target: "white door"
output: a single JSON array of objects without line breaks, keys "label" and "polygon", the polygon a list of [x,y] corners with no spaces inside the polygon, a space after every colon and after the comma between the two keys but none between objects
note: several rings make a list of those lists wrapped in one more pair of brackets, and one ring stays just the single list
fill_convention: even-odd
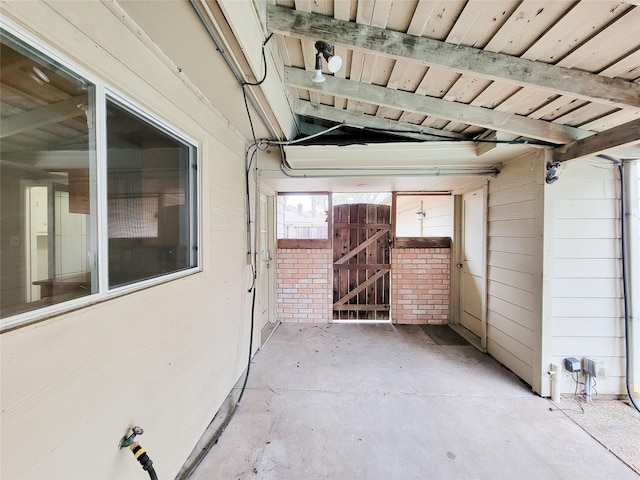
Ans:
[{"label": "white door", "polygon": [[273,197],[261,192],[259,199],[258,225],[257,284],[256,318],[261,334],[260,346],[266,341],[275,327],[274,294],[275,296],[274,288],[275,262],[272,257],[273,241]]},{"label": "white door", "polygon": [[462,225],[461,266],[460,324],[479,338],[482,348],[486,348],[486,329],[485,325],[486,295],[486,241],[485,188],[462,195]]},{"label": "white door", "polygon": [[26,301],[35,301],[41,298],[40,286],[34,282],[47,280],[51,278],[50,249],[50,239],[49,232],[50,214],[49,187],[40,185],[30,185],[25,188],[26,222],[26,229],[25,236],[27,253],[25,257],[26,263],[26,290],[27,296]]}]

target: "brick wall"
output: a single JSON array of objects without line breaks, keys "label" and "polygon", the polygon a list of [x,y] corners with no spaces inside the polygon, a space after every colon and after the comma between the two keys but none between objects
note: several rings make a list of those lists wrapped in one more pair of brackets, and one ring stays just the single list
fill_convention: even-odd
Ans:
[{"label": "brick wall", "polygon": [[[444,324],[449,322],[450,284],[450,248],[395,248],[392,252],[391,310],[392,322],[402,324]],[[324,323],[332,320],[332,249],[309,249],[297,248],[295,249],[279,249],[277,254],[276,311],[277,320],[286,323]]]},{"label": "brick wall", "polygon": [[283,248],[277,250],[276,313],[276,320],[287,323],[324,323],[330,321],[332,313],[332,249],[306,249],[302,248],[290,249]]},{"label": "brick wall", "polygon": [[443,324],[449,322],[450,283],[450,248],[395,248],[392,252],[391,315],[394,323],[405,324]]}]

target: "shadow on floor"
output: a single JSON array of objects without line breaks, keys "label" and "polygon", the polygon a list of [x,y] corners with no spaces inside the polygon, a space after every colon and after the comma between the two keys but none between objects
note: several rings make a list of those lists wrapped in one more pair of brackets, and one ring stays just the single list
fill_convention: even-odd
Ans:
[{"label": "shadow on floor", "polygon": [[[440,346],[418,326],[366,325],[287,325],[279,326],[265,347],[256,354],[240,408],[220,439],[192,475],[192,479],[336,479],[516,479],[638,479],[637,474],[561,412],[550,410],[552,403],[533,394],[512,373],[472,346]],[[237,387],[221,410],[221,422],[240,392]]]}]

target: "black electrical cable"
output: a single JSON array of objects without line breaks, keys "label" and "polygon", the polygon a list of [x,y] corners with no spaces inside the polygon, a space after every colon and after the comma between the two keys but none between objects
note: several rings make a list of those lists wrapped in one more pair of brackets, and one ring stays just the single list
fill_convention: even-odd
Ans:
[{"label": "black electrical cable", "polygon": [[[251,220],[250,187],[249,176],[254,157],[257,152],[257,147],[255,148],[255,143],[248,148],[245,154],[245,188],[246,212],[247,210],[246,219],[247,249],[247,255],[251,255],[253,243],[251,229]],[[252,148],[254,148],[253,154],[249,154]],[[247,112],[249,114],[248,109]]]},{"label": "black electrical cable", "polygon": [[[233,76],[241,87],[246,83],[242,78],[239,72],[235,69],[231,60],[225,51],[212,28],[206,20],[204,15],[198,6],[195,0],[189,0],[189,2],[196,13],[200,21],[204,27],[212,41],[213,41],[217,51],[219,52]],[[255,103],[253,99],[249,99],[251,103],[256,109],[261,120],[264,125],[271,134],[275,136],[274,132],[266,118],[262,116],[255,106]]]},{"label": "black electrical cable", "polygon": [[621,239],[621,254],[622,274],[623,302],[625,333],[625,350],[626,366],[625,368],[626,388],[629,399],[633,407],[640,412],[640,407],[636,402],[631,390],[629,381],[631,372],[630,367],[631,362],[630,357],[631,353],[630,348],[630,339],[631,329],[630,325],[631,321],[628,300],[629,295],[631,294],[629,290],[626,251],[626,213],[625,203],[626,191],[624,177],[624,162],[610,156],[600,154],[598,157],[614,163],[618,170],[620,186],[620,207],[621,225],[620,229]]},{"label": "black electrical cable", "polygon": [[629,399],[632,405],[640,412],[640,407],[636,402],[631,390],[629,381],[631,372],[630,367],[631,361],[630,357],[631,353],[629,336],[631,332],[630,323],[631,323],[628,300],[629,290],[627,275],[626,242],[626,215],[625,200],[626,190],[624,184],[624,167],[623,162],[618,162],[618,168],[620,180],[621,202],[621,250],[623,293],[623,300],[625,324],[625,345],[626,367],[625,376],[626,374],[626,387]]},{"label": "black electrical cable", "polygon": [[[252,293],[252,299],[250,321],[250,337],[247,364],[244,381],[238,398],[232,410],[223,423],[187,469],[181,476],[181,479],[188,479],[206,456],[216,444],[237,412],[245,392],[250,372],[252,354],[255,319],[255,311],[257,271],[252,260],[252,283],[248,291]],[[256,140],[246,94],[246,91],[243,85],[243,91],[245,107],[250,124],[254,142],[247,150],[245,156],[245,192],[247,215],[247,233],[248,243],[247,254],[251,255],[252,246],[251,231],[251,210],[249,176],[251,171],[251,167],[260,143]]]},{"label": "black electrical cable", "polygon": [[254,143],[254,145],[255,145],[259,144],[256,138],[255,133],[253,122],[251,117],[248,102],[246,89],[243,85],[242,91],[243,89],[243,96],[244,100],[245,108],[247,114]]},{"label": "black electrical cable", "polygon": [[[250,335],[249,350],[245,375],[239,396],[232,410],[218,429],[215,434],[202,449],[194,460],[185,471],[181,474],[180,479],[185,480],[189,478],[204,459],[217,443],[235,415],[239,407],[245,392],[248,381],[250,371],[253,345],[253,338],[255,314],[256,289],[253,288],[251,312]],[[255,281],[255,269],[254,271],[254,283]]]},{"label": "black electrical cable", "polygon": [[[255,324],[255,312],[257,271],[252,259],[251,270],[252,268],[252,283],[248,291],[252,293],[252,298],[250,320],[250,334],[249,349],[244,381],[238,398],[233,408],[215,434],[207,443],[189,466],[182,474],[179,478],[185,480],[189,478],[207,455],[217,443],[235,415],[239,407],[245,392],[250,372],[253,347],[253,340]],[[255,139],[255,135],[253,131],[253,125],[247,100],[245,88],[243,86],[243,91],[245,102],[245,106],[254,138],[254,142],[247,150],[245,156],[245,192],[247,215],[247,235],[248,243],[247,254],[251,255],[252,246],[251,227],[251,210],[249,177],[252,165],[259,148],[259,143]]]},{"label": "black electrical cable", "polygon": [[266,80],[267,76],[267,64],[265,51],[265,47],[268,42],[272,37],[275,33],[270,33],[265,40],[262,45],[262,55],[264,74],[263,78],[257,82],[253,83],[249,82],[243,82],[242,85],[245,86],[259,86]]}]

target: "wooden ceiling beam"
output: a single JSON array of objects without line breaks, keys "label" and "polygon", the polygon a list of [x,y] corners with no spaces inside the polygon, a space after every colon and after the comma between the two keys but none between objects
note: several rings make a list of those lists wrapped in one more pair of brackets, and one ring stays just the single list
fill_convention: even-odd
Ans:
[{"label": "wooden ceiling beam", "polygon": [[561,162],[589,156],[594,156],[615,148],[626,147],[635,144],[640,144],[640,119],[638,119],[610,129],[604,132],[598,133],[591,136],[571,143],[555,149],[553,155],[554,161]]},{"label": "wooden ceiling beam", "polygon": [[337,19],[322,15],[302,12],[286,7],[267,5],[267,26],[270,32],[301,38],[313,38],[393,58],[401,58],[458,72],[468,72],[483,78],[523,86],[532,86],[554,93],[619,107],[640,110],[640,84],[613,78],[604,77],[588,72],[544,63],[427,38]]},{"label": "wooden ceiling beam", "polygon": [[87,95],[85,94],[76,97],[40,107],[8,117],[3,118],[0,127],[0,138],[4,138],[19,133],[32,129],[38,128],[48,124],[62,121],[75,116],[84,115],[84,111],[78,106],[87,102]]},{"label": "wooden ceiling beam", "polygon": [[466,140],[470,139],[461,134],[389,119],[340,109],[321,104],[316,104],[308,101],[297,99],[293,99],[293,106],[294,113],[304,116],[314,117],[338,123],[344,123],[379,130],[383,130],[389,133],[419,140],[449,140],[460,139]]},{"label": "wooden ceiling beam", "polygon": [[291,67],[285,67],[285,84],[289,86],[374,104],[435,117],[510,133],[529,138],[557,144],[565,144],[592,135],[592,132],[541,120],[533,119],[522,116],[435,98],[339,78],[327,75],[324,83],[314,83],[311,79],[311,72]]}]

